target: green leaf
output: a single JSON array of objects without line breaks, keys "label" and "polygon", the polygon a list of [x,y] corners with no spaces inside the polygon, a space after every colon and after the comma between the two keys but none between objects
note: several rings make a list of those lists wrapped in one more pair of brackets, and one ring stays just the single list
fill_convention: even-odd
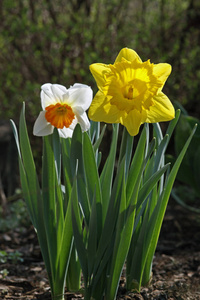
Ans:
[{"label": "green leaf", "polygon": [[94,268],[94,285],[96,285],[97,284],[102,272],[107,264],[113,252],[113,246],[115,239],[116,232],[115,230],[117,221],[119,214],[120,205],[121,197],[121,191],[123,183],[124,171],[124,159],[119,170],[119,172],[117,172],[112,190],[111,196],[103,228],[101,236],[99,240],[98,248],[97,250],[95,263]]},{"label": "green leaf", "polygon": [[71,194],[72,185],[73,183],[73,179],[71,169],[70,157],[71,139],[67,138],[69,139],[61,139],[62,156],[63,174],[64,183],[65,191],[65,199],[64,203],[66,203],[66,205],[65,209],[67,209],[67,205]]},{"label": "green leaf", "polygon": [[57,128],[55,128],[53,134],[53,149],[55,162],[57,178],[58,178],[58,183],[62,182],[61,181],[61,145],[59,135]]},{"label": "green leaf", "polygon": [[[55,194],[56,212],[56,221],[55,219],[56,225],[56,231],[57,237],[56,235],[58,248],[59,249],[62,237],[63,232],[65,215],[64,212],[64,207],[63,203],[64,201],[64,197],[63,193],[61,189],[61,185],[58,182],[57,176],[55,176],[55,182],[56,180],[55,189]],[[59,251],[60,250],[56,251],[59,252]],[[58,259],[58,254],[57,257]]]},{"label": "green leaf", "polygon": [[94,198],[94,193],[97,207],[97,237],[99,237],[101,232],[102,226],[102,198],[101,193],[99,176],[97,167],[95,157],[94,151],[89,137],[86,131],[83,135],[83,153],[84,169],[86,181],[87,191],[90,204],[92,207],[92,202]]},{"label": "green leaf", "polygon": [[23,163],[28,183],[28,186],[31,198],[31,202],[27,202],[30,209],[30,213],[32,213],[32,219],[34,220],[34,224],[36,224],[37,217],[36,214],[41,208],[41,194],[38,180],[34,161],[28,136],[25,119],[25,104],[23,104],[23,107],[20,115],[19,130],[19,137],[20,142],[19,142],[21,150],[22,163]]},{"label": "green leaf", "polygon": [[98,141],[100,132],[100,122],[97,122],[90,120],[90,128],[88,134],[89,132],[90,139],[92,144],[93,144]]},{"label": "green leaf", "polygon": [[105,133],[106,125],[104,125],[104,126],[99,137],[96,141],[93,147],[94,147],[94,151],[95,153],[98,149],[102,141],[104,134]]},{"label": "green leaf", "polygon": [[144,128],[141,134],[137,147],[132,160],[128,176],[127,181],[127,189],[126,187],[127,195],[127,203],[129,203],[132,196],[133,192],[137,179],[138,174],[144,159],[144,155],[146,139],[146,133],[145,128]]},{"label": "green leaf", "polygon": [[55,282],[59,285],[60,282],[61,284],[63,279],[65,282],[65,280],[69,265],[71,254],[72,247],[73,243],[73,233],[71,212],[72,208],[72,204],[74,193],[73,191],[69,200],[66,213],[64,219],[63,225],[62,229],[60,226],[60,233],[59,235],[58,246],[56,269]]},{"label": "green leaf", "polygon": [[[139,237],[137,243],[138,247],[136,248],[132,262],[133,268],[131,274],[131,279],[132,283],[138,283],[134,286],[140,289],[141,284],[144,285],[149,282],[152,262],[153,257],[157,243],[159,235],[165,212],[168,201],[172,188],[175,179],[179,168],[183,158],[193,136],[196,129],[196,125],[191,134],[182,150],[173,167],[167,179],[163,192],[160,196],[156,206],[153,212],[149,221],[148,220],[148,215],[146,215],[146,219],[143,222],[142,229]],[[138,245],[143,245],[142,247]],[[140,272],[137,271],[140,270]]]},{"label": "green leaf", "polygon": [[[86,224],[84,224],[88,226],[89,222],[89,218],[91,202],[90,204],[89,200],[89,196],[85,187],[87,184],[87,180],[86,176],[85,171],[83,156],[83,136],[81,128],[79,124],[77,124],[73,133],[71,144],[70,154],[71,174],[72,181],[77,171],[77,182],[78,200],[80,204],[83,211],[84,217],[85,215]],[[88,157],[89,159],[89,154]]]},{"label": "green leaf", "polygon": [[149,194],[153,189],[154,187],[157,183],[161,177],[166,171],[169,168],[170,164],[168,164],[163,167],[163,168],[160,169],[151,176],[145,183],[141,188],[139,192],[137,206],[139,207]]},{"label": "green leaf", "polygon": [[67,274],[66,281],[67,290],[73,292],[79,292],[81,288],[81,273],[82,275],[81,267],[78,256],[77,251],[75,247],[75,244],[73,243],[72,251],[71,252],[69,265],[67,270]]},{"label": "green leaf", "polygon": [[57,248],[57,242],[55,242],[55,238],[57,241],[57,234],[56,229],[57,225],[56,218],[56,197],[55,192],[57,188],[56,184],[57,184],[55,177],[56,177],[55,163],[54,160],[53,146],[52,135],[43,138],[43,150],[42,173],[42,185],[43,207],[43,212],[46,232],[47,238],[49,255],[50,259],[53,281],[56,272]]},{"label": "green leaf", "polygon": [[96,201],[96,194],[94,191],[94,197],[92,203],[92,207],[90,215],[90,219],[88,231],[88,244],[87,249],[89,261],[88,259],[88,276],[91,277],[93,272],[94,265],[96,256],[97,244],[97,205],[98,205]]},{"label": "green leaf", "polygon": [[77,163],[77,159],[78,161],[78,167],[80,176],[83,176],[84,178],[83,160],[82,155],[82,132],[81,128],[79,124],[77,124],[74,130],[73,135],[71,141],[70,157],[71,171],[72,177],[73,179],[76,173]]},{"label": "green leaf", "polygon": [[100,178],[101,189],[102,195],[102,207],[103,223],[104,225],[105,218],[107,211],[110,197],[111,193],[112,183],[113,179],[113,175],[116,157],[116,152],[118,135],[118,131],[119,127],[118,124],[114,126],[113,127],[113,132],[111,145],[109,155],[107,158],[102,171]]},{"label": "green leaf", "polygon": [[77,188],[77,183],[75,178],[72,190],[72,197],[73,201],[72,202],[72,222],[74,238],[75,245],[77,250],[82,270],[83,274],[85,287],[87,287],[88,275],[88,265],[87,261],[88,257],[84,242],[83,232],[82,227],[82,218],[80,217],[80,213],[78,201]]},{"label": "green leaf", "polygon": [[11,123],[18,151],[19,162],[20,174],[20,178],[22,187],[23,195],[25,199],[29,214],[34,227],[36,228],[37,226],[37,221],[35,213],[33,209],[33,204],[30,193],[27,180],[26,174],[23,163],[20,147],[19,142],[18,134],[17,129],[14,122],[11,119]]},{"label": "green leaf", "polygon": [[153,135],[156,139],[158,145],[157,146],[160,144],[163,139],[163,136],[162,131],[160,127],[159,123],[153,123],[154,133]]},{"label": "green leaf", "polygon": [[[46,233],[45,228],[43,214],[43,204],[39,185],[32,153],[28,136],[25,119],[25,106],[23,103],[23,106],[20,117],[20,142],[19,142],[17,130],[15,125],[13,121],[11,122],[18,151],[19,159],[20,176],[23,194],[30,216],[32,222],[36,230],[43,257],[49,278],[50,284],[52,287],[51,268],[48,250]],[[20,147],[22,150],[21,152]]]},{"label": "green leaf", "polygon": [[155,172],[161,168],[159,167],[162,167],[164,163],[164,156],[167,145],[169,141],[169,137],[167,134],[162,140],[159,145],[157,149],[155,158],[154,163],[154,172]]},{"label": "green leaf", "polygon": [[125,127],[124,126],[123,133],[120,150],[118,164],[119,166],[122,160],[124,156],[125,158],[125,179],[127,176],[131,159],[132,154],[133,142],[134,138],[129,134]]},{"label": "green leaf", "polygon": [[175,113],[175,117],[172,121],[171,120],[167,129],[166,135],[169,135],[169,139],[170,139],[175,128],[178,122],[181,112],[181,111],[179,108],[178,111],[177,109]]},{"label": "green leaf", "polygon": [[121,186],[120,215],[118,215],[117,226],[117,230],[112,258],[111,266],[107,286],[106,294],[104,299],[115,299],[118,285],[125,260],[127,256],[129,248],[131,241],[134,224],[135,218],[135,212],[140,181],[142,176],[143,166],[141,166],[138,175],[136,183],[129,203],[127,209],[125,204],[126,202],[125,178],[125,167],[123,168],[124,172],[123,180]]}]

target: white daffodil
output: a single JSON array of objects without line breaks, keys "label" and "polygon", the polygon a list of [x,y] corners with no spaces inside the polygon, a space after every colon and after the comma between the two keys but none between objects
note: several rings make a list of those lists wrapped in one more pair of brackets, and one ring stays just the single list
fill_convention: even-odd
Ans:
[{"label": "white daffodil", "polygon": [[58,128],[59,135],[64,138],[72,137],[73,130],[78,122],[81,127],[82,131],[87,131],[90,127],[90,123],[87,116],[86,111],[89,107],[91,103],[93,95],[92,89],[88,86],[83,84],[76,83],[68,89],[62,85],[56,84],[52,84],[48,83],[41,86],[41,104],[43,111],[41,111],[34,125],[33,134],[37,136],[45,136],[53,133],[54,127]]}]

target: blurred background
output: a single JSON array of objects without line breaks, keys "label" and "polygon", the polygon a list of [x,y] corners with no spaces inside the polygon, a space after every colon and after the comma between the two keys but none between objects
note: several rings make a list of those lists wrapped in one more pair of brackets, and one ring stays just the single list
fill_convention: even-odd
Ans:
[{"label": "blurred background", "polygon": [[68,87],[76,82],[83,83],[91,86],[96,93],[97,88],[94,80],[89,70],[89,65],[96,62],[113,63],[119,51],[124,47],[132,48],[137,52],[143,61],[150,59],[152,63],[166,62],[172,65],[173,70],[165,85],[164,90],[174,105],[177,102],[185,108],[185,114],[199,119],[200,113],[200,95],[199,91],[200,73],[200,1],[196,0],[70,0],[20,0],[16,1],[10,0],[0,0],[0,164],[1,168],[0,193],[1,199],[13,194],[17,184],[14,174],[18,167],[15,163],[10,163],[15,154],[15,148],[12,144],[12,133],[8,127],[10,117],[18,124],[22,101],[26,102],[26,117],[31,141],[33,145],[33,152],[37,157],[37,152],[40,151],[41,138],[32,138],[32,128],[35,120],[41,108],[40,101],[40,86],[46,82],[63,84]]},{"label": "blurred background", "polygon": [[165,91],[172,101],[179,101],[192,113],[198,116],[200,112],[200,96],[199,92],[200,72],[200,2],[196,0],[70,0],[20,0],[16,1],[8,0],[0,0],[0,103],[1,107],[0,120],[11,118],[18,119],[23,100],[25,102],[30,123],[34,121],[40,109],[40,86],[45,82],[58,83],[68,86],[77,82],[88,84],[95,90],[96,86],[88,68],[91,63],[98,62],[113,63],[121,48],[128,47],[136,50],[144,62],[148,59],[155,63],[167,62],[172,65],[173,71],[166,84]]}]

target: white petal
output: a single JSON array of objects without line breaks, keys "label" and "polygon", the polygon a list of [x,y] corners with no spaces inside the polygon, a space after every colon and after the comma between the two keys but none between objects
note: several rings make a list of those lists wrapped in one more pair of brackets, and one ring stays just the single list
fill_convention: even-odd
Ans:
[{"label": "white petal", "polygon": [[63,86],[64,85],[45,83],[47,84],[42,85],[41,88],[42,89],[41,94],[41,104],[44,111],[46,107],[52,104],[54,105],[59,102],[63,102],[63,95],[68,93],[68,92],[67,88]]},{"label": "white petal", "polygon": [[75,83],[72,87],[71,85],[70,88],[85,88],[90,87],[88,85],[79,83]]},{"label": "white petal", "polygon": [[48,122],[47,121],[45,117],[45,111],[41,111],[39,115],[35,122],[33,129],[33,134],[37,136],[45,136],[53,133],[54,127]]},{"label": "white petal", "polygon": [[41,87],[41,89],[45,92],[46,91],[50,91],[51,93],[51,85],[53,84],[49,83],[45,83],[47,84],[43,84]]},{"label": "white petal", "polygon": [[41,86],[41,93],[40,95],[41,99],[41,104],[44,111],[46,107],[53,104],[53,105],[57,103],[57,102],[52,92],[51,88],[52,84],[48,83]]},{"label": "white petal", "polygon": [[51,89],[54,96],[57,100],[58,102],[62,102],[63,98],[63,96],[66,92],[67,94],[67,90],[63,85],[61,88],[61,85],[56,84],[52,84]]},{"label": "white petal", "polygon": [[58,130],[60,137],[65,138],[72,137],[73,131],[75,127],[78,122],[77,117],[76,119],[76,115],[72,122],[68,128],[64,127],[63,129],[58,129]]},{"label": "white petal", "polygon": [[78,107],[82,107],[83,111],[87,110],[89,107],[92,101],[93,96],[93,92],[91,88],[89,86],[81,84],[75,84],[75,85],[69,88],[68,90],[69,94],[69,98],[67,100],[64,95],[64,99],[66,99],[68,105],[69,105],[73,108],[71,109]]},{"label": "white petal", "polygon": [[69,127],[70,129],[74,130],[75,127],[78,122],[78,120],[76,116],[75,117]]},{"label": "white petal", "polygon": [[58,130],[60,137],[65,138],[66,138],[70,137],[71,139],[73,132],[73,130],[69,128],[64,127],[63,129],[58,129]]},{"label": "white petal", "polygon": [[81,114],[83,115],[78,115],[77,118],[79,123],[80,123],[82,131],[86,131],[89,130],[90,126],[90,123],[86,113]]},{"label": "white petal", "polygon": [[65,86],[58,84],[53,84],[53,86],[57,86],[55,87],[61,90],[63,94],[67,93],[68,90],[67,89]]},{"label": "white petal", "polygon": [[84,113],[85,111],[82,107],[78,106],[74,107],[73,106],[73,111],[75,115],[80,115]]}]

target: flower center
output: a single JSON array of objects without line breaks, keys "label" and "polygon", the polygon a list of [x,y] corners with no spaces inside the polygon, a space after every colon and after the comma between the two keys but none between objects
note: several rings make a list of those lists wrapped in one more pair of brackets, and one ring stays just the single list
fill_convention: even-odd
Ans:
[{"label": "flower center", "polygon": [[126,94],[126,98],[131,99],[133,99],[133,88],[131,85],[128,90],[128,93]]},{"label": "flower center", "polygon": [[118,62],[113,65],[109,65],[110,69],[105,75],[106,84],[103,86],[102,90],[109,100],[111,105],[115,105],[120,111],[124,111],[128,113],[133,110],[137,110],[141,113],[146,110],[150,110],[150,107],[154,105],[153,97],[155,96],[160,88],[162,88],[162,83],[159,78],[154,75],[154,65],[148,61],[143,63],[136,59],[131,62],[124,60]]},{"label": "flower center", "polygon": [[50,105],[45,108],[46,111],[45,116],[46,120],[54,126],[54,127],[62,129],[63,127],[67,127],[68,128],[71,124],[75,116],[75,115],[73,112],[71,107],[66,104],[62,104],[58,103],[54,105]]}]

